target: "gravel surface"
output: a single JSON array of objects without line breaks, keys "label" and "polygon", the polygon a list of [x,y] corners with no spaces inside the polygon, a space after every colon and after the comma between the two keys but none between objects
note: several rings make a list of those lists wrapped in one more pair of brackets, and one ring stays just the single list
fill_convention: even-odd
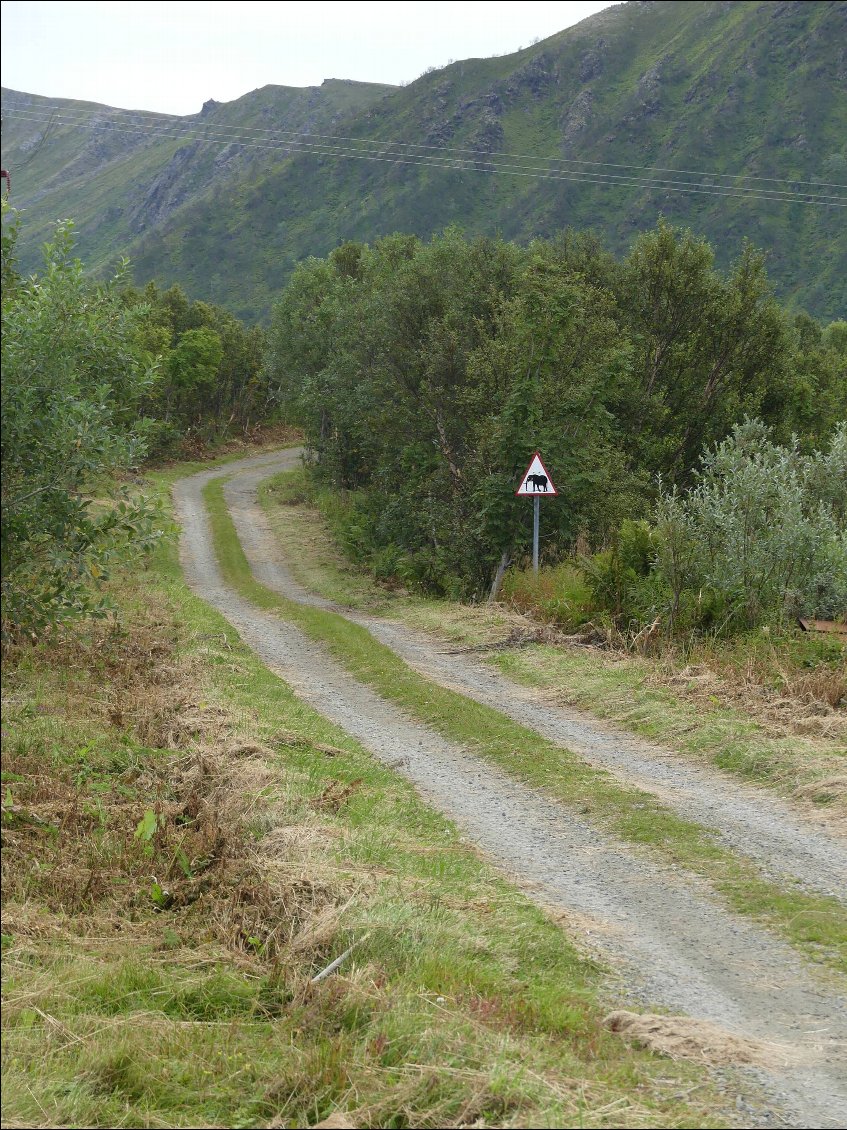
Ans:
[{"label": "gravel surface", "polygon": [[[253,606],[224,585],[215,561],[201,494],[210,478],[237,474],[225,492],[244,547],[259,580],[276,588],[294,585],[274,560],[274,547],[254,501],[256,483],[265,475],[296,464],[296,451],[260,456],[195,475],[176,484],[175,495],[183,527],[182,562],[190,585],[234,624],[245,642],[305,700],[410,779],[428,802],[454,820],[490,860],[519,882],[538,903],[581,916],[595,946],[619,973],[614,989],[624,1006],[668,1010],[716,1022],[734,1033],[763,1039],[784,1049],[786,1065],[777,1071],[759,1069],[743,1072],[745,1092],[737,1097],[738,1117],[744,1125],[843,1126],[847,1121],[847,1011],[842,981],[809,966],[785,944],[719,905],[707,885],[595,829],[562,806],[528,788],[408,717],[357,681],[295,627]],[[631,743],[583,721],[594,762],[601,765],[605,741],[625,763]],[[658,760],[663,767],[662,798],[697,796],[707,780],[674,786],[675,767],[691,769],[667,755]],[[778,869],[794,874],[820,851],[818,830],[807,830],[809,850],[782,846]],[[725,796],[707,806],[708,821],[744,819],[743,812],[725,817]],[[793,841],[777,827],[772,829],[775,844]],[[527,714],[519,720],[553,737]],[[480,678],[502,680],[498,674],[479,668]],[[729,782],[721,775],[714,787],[725,792]],[[789,812],[799,838],[804,834],[797,817]],[[560,712],[544,706],[550,725]],[[505,688],[499,701],[484,699],[505,710]],[[770,804],[772,798],[756,793],[757,804]],[[298,599],[297,588],[285,587],[286,594]],[[758,836],[766,853],[764,824]],[[503,679],[510,695],[519,688]],[[475,668],[462,657],[461,670]],[[739,792],[734,804],[749,804]],[[737,1074],[725,1085],[738,1088]],[[565,744],[584,752],[570,737]]]},{"label": "gravel surface", "polygon": [[276,465],[246,469],[225,486],[225,496],[244,549],[257,580],[290,599],[335,611],[362,625],[421,674],[476,701],[492,707],[547,738],[581,756],[585,761],[655,795],[681,815],[709,827],[730,848],[755,860],[761,870],[779,881],[794,880],[811,889],[847,901],[847,842],[824,829],[810,826],[791,806],[774,795],[740,781],[735,776],[697,764],[666,749],[603,725],[583,712],[543,702],[539,693],[464,655],[456,655],[426,635],[397,622],[355,612],[311,594],[295,581],[279,557],[279,548],[256,501],[256,487],[267,476],[299,465],[299,451],[282,452]]}]

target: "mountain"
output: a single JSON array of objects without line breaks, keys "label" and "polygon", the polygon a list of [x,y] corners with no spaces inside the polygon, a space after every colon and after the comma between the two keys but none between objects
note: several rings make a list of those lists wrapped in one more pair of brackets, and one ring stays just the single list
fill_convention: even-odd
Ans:
[{"label": "mountain", "polygon": [[745,237],[768,253],[768,271],[781,298],[826,320],[847,315],[847,211],[808,200],[811,193],[847,198],[847,2],[668,0],[620,4],[512,55],[456,62],[400,88],[330,79],[317,88],[265,87],[228,104],[207,103],[198,115],[176,118],[3,91],[3,166],[12,172],[13,203],[26,212],[20,242],[22,265],[32,267],[53,218],[73,216],[78,226],[80,255],[90,268],[103,271],[123,253],[132,256],[136,278],[181,283],[191,295],[226,305],[247,319],[262,320],[299,258],[325,254],[344,239],[368,240],[399,229],[425,236],[448,225],[524,241],[567,227],[592,228],[618,252],[661,215],[708,237],[724,266],[736,256]]}]

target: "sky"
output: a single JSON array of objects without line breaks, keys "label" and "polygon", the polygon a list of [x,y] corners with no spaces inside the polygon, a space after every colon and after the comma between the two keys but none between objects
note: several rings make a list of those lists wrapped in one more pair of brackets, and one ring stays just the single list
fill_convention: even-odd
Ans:
[{"label": "sky", "polygon": [[440,67],[453,60],[508,54],[570,26],[611,4],[607,2],[479,2],[272,2],[102,2],[2,0],[2,85],[32,94],[94,101],[121,108],[150,110],[181,115],[197,113],[207,99],[227,102],[266,84],[310,86],[332,78],[399,84],[412,81],[429,67]]}]

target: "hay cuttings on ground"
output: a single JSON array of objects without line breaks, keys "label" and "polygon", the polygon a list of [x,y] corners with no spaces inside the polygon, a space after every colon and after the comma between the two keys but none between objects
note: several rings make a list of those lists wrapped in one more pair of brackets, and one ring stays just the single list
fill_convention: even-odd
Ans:
[{"label": "hay cuttings on ground", "polygon": [[799,798],[820,801],[832,801],[840,799],[847,799],[847,773],[840,773],[809,782],[797,788],[793,794]]},{"label": "hay cuttings on ground", "polygon": [[679,667],[672,656],[659,663],[648,679],[651,686],[670,688],[674,693],[713,706],[719,703],[742,711],[777,736],[795,734],[831,741],[847,738],[847,667],[823,665],[807,670],[781,670],[751,660],[740,666],[716,656]]},{"label": "hay cuttings on ground", "polygon": [[799,1053],[784,1046],[735,1035],[710,1022],[686,1017],[635,1013],[620,1009],[604,1017],[604,1025],[631,1042],[674,1060],[688,1060],[712,1066],[780,1066],[797,1060]]},{"label": "hay cuttings on ground", "polygon": [[529,626],[519,625],[512,628],[506,637],[451,649],[447,654],[460,654],[481,653],[519,649],[535,644],[549,644],[558,645],[570,642],[579,642],[588,647],[588,640],[593,637],[566,635],[552,625],[542,624]]},{"label": "hay cuttings on ground", "polygon": [[[350,899],[349,880],[310,866],[302,851],[283,852],[278,838],[268,834],[279,818],[275,806],[280,783],[269,762],[254,754],[231,757],[228,751],[205,750],[170,758],[168,765],[146,765],[132,783],[138,801],[100,796],[97,817],[74,783],[51,780],[51,802],[24,792],[20,807],[28,816],[7,823],[4,829],[4,922],[13,933],[27,936],[33,924],[25,906],[39,904],[38,934],[51,918],[56,933],[70,926],[75,935],[102,931],[105,920],[144,933],[148,926],[194,937],[199,928],[203,939],[263,962],[282,960],[295,952],[309,964],[321,960],[339,926],[342,907]],[[149,834],[137,835],[146,820]]]},{"label": "hay cuttings on ground", "polygon": [[[22,937],[71,933],[79,937],[102,932],[104,926],[141,935],[166,929],[227,948],[240,958],[274,964],[296,952],[304,967],[322,961],[351,892],[351,880],[325,867],[313,867],[303,849],[285,852],[270,832],[288,821],[288,786],[273,749],[237,737],[234,718],[222,707],[204,702],[198,660],[180,656],[160,610],[149,608],[134,622],[132,633],[95,629],[88,640],[54,652],[53,663],[64,662],[67,679],[50,706],[17,717],[13,700],[4,722],[4,778],[14,781],[2,806],[4,929]],[[321,815],[315,811],[297,825],[321,839]],[[91,728],[70,729],[66,716],[91,720]]]},{"label": "hay cuttings on ground", "polygon": [[804,783],[796,789],[793,794],[795,798],[829,806],[840,814],[841,819],[847,820],[847,773],[835,773]]}]

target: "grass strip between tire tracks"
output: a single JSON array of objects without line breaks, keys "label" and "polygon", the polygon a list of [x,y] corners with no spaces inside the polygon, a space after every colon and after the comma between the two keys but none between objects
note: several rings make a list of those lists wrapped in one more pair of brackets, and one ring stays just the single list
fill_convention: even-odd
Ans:
[{"label": "grass strip between tire tracks", "polygon": [[775,929],[794,945],[821,962],[843,971],[847,968],[847,911],[837,900],[805,891],[798,884],[782,887],[764,877],[754,863],[721,846],[709,829],[680,817],[647,792],[617,783],[609,773],[590,767],[577,756],[494,710],[427,680],[363,628],[337,613],[299,604],[268,589],[254,579],[225,502],[223,477],[211,481],[204,490],[217,558],[225,581],[258,607],[277,611],[327,646],[331,654],[362,681],[450,739],[483,756],[532,787],[539,788],[630,843],[648,847],[668,861],[709,880],[735,910]]}]

